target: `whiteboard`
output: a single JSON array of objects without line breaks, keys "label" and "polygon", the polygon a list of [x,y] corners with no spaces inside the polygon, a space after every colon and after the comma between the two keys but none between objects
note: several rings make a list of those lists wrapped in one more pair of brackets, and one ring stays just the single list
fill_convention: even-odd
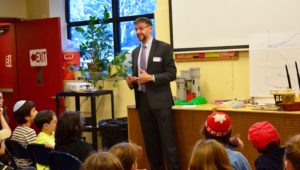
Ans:
[{"label": "whiteboard", "polygon": [[213,47],[222,48],[238,46],[247,46],[248,48],[250,34],[264,32],[294,32],[300,30],[300,0],[169,0],[170,5],[171,27],[171,42],[174,48],[174,51],[180,51],[181,49],[194,48],[194,49],[201,48],[203,49]]},{"label": "whiteboard", "polygon": [[250,96],[255,97],[265,97],[270,96],[270,90],[280,89],[284,89],[288,88],[288,82],[286,70],[284,65],[287,65],[292,87],[296,91],[294,92],[299,92],[299,88],[295,63],[296,61],[298,65],[298,69],[300,69],[300,32],[267,32],[263,33],[252,34],[250,37],[249,55],[250,73]]}]

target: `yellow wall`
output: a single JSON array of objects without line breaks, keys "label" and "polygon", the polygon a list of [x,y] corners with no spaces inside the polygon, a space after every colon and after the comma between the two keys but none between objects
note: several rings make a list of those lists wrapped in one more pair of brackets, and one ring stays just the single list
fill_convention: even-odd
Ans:
[{"label": "yellow wall", "polygon": [[195,62],[184,62],[176,63],[179,74],[181,70],[185,70],[191,67],[200,67],[200,95],[206,98],[210,103],[217,99],[249,99],[249,69],[248,56],[248,52],[239,52],[240,57],[239,60],[221,60],[217,61]]},{"label": "yellow wall", "polygon": [[27,12],[26,1],[24,0],[1,0],[0,3],[0,17],[3,18],[27,18]]},{"label": "yellow wall", "polygon": [[1,4],[0,11],[0,17],[5,18],[16,18],[29,19],[33,19],[48,18],[49,16],[49,0],[1,0],[0,3]]},{"label": "yellow wall", "polygon": [[156,38],[166,42],[169,43],[170,43],[170,34],[169,13],[168,0],[157,0],[157,7],[155,13],[155,24]]},{"label": "yellow wall", "polygon": [[27,0],[27,13],[28,19],[36,19],[45,18],[49,18],[49,0]]}]

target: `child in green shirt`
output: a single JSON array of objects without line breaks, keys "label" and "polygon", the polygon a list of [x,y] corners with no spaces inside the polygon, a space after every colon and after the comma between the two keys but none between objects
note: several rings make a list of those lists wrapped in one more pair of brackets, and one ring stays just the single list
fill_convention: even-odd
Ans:
[{"label": "child in green shirt", "polygon": [[[55,140],[54,133],[56,129],[57,119],[56,113],[51,110],[43,110],[39,112],[38,113],[34,120],[34,122],[36,125],[41,131],[38,135],[36,139],[35,143],[40,144],[45,144],[45,146],[50,148],[54,149],[55,144]],[[49,167],[46,167],[39,164],[35,164],[37,165],[37,170],[47,169],[49,170]]]}]

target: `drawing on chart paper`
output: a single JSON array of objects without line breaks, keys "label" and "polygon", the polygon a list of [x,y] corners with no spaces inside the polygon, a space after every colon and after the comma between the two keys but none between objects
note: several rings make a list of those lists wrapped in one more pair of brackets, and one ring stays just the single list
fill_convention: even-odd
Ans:
[{"label": "drawing on chart paper", "polygon": [[299,65],[300,61],[300,32],[288,33],[275,33],[270,32],[266,33],[260,33],[254,34],[250,36],[249,51],[250,77],[250,96],[259,97],[266,97],[270,96],[270,89],[281,89],[288,88],[287,74],[286,73],[285,65],[287,65],[291,81],[292,89],[299,93],[299,89],[295,65],[295,60]]}]

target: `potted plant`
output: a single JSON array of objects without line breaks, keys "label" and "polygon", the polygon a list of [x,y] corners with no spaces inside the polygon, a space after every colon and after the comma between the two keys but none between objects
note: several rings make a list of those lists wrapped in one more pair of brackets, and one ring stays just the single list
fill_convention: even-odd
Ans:
[{"label": "potted plant", "polygon": [[[83,27],[76,27],[75,30],[81,33],[84,38],[84,40],[80,45],[79,47],[81,56],[87,62],[89,72],[98,72],[102,73],[106,71],[108,70],[109,61],[109,57],[113,57],[113,51],[111,43],[112,43],[112,35],[109,31],[107,21],[109,18],[109,14],[107,9],[105,8],[102,19],[92,16],[90,16],[89,20],[89,24],[85,30]],[[101,77],[105,76],[102,74]]]},{"label": "potted plant", "polygon": [[89,19],[89,24],[85,30],[83,27],[76,27],[75,30],[81,33],[84,38],[84,40],[79,46],[81,56],[83,60],[87,61],[88,68],[87,70],[89,74],[88,81],[95,85],[98,80],[107,78],[116,77],[125,77],[125,72],[122,65],[125,59],[126,52],[116,55],[114,59],[110,60],[114,56],[112,46],[113,37],[108,27],[109,26],[107,21],[110,17],[108,10],[105,7],[103,15],[103,18],[98,18],[91,15]]}]

